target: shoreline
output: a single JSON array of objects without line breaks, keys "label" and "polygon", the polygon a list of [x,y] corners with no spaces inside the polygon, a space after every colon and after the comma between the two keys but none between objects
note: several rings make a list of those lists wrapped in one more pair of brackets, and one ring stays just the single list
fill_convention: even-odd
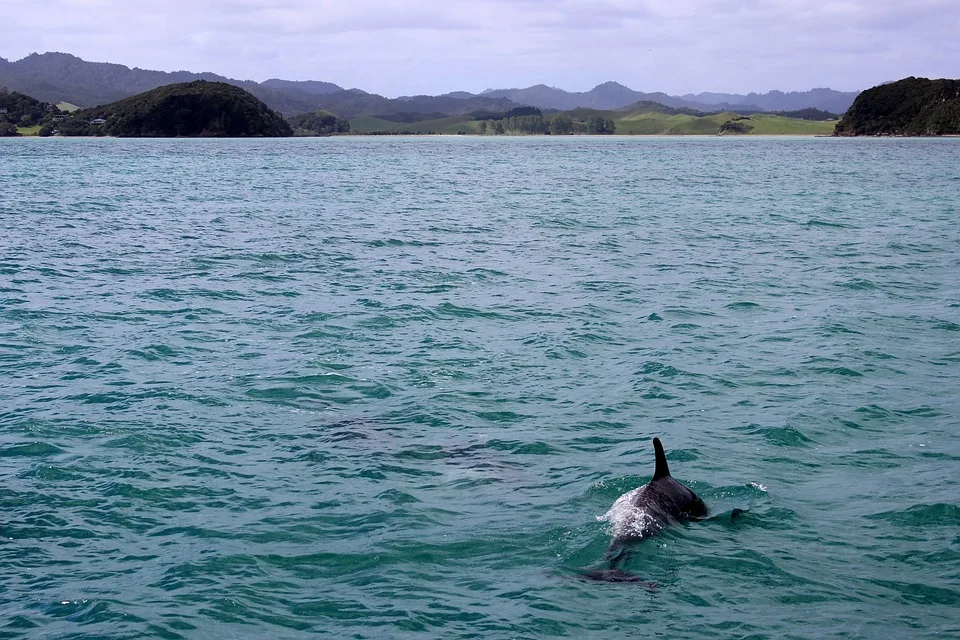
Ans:
[{"label": "shoreline", "polygon": [[342,133],[326,136],[246,137],[192,136],[178,137],[130,137],[108,136],[53,136],[25,135],[0,137],[0,140],[50,139],[93,140],[102,139],[148,140],[300,140],[346,138],[359,139],[432,138],[507,139],[704,139],[714,138],[735,139],[812,139],[816,138],[829,139],[923,139],[960,138],[960,134],[947,134],[931,136],[889,135],[873,135],[841,136],[818,134],[737,134],[733,135],[707,134],[623,134],[523,135],[488,135],[469,133],[457,134],[445,133],[423,134],[415,133],[381,134]]}]

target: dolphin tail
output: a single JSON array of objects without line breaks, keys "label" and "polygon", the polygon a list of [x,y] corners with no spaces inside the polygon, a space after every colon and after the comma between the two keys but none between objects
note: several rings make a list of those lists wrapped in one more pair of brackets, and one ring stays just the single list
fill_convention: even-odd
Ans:
[{"label": "dolphin tail", "polygon": [[649,588],[655,588],[656,584],[646,580],[640,576],[626,572],[620,569],[612,568],[606,569],[596,570],[580,573],[580,577],[590,580],[606,582],[629,583],[634,583],[641,584]]},{"label": "dolphin tail", "polygon": [[655,437],[653,441],[656,463],[654,477],[651,479],[656,480],[665,477],[670,477],[670,473],[661,441]]},{"label": "dolphin tail", "polygon": [[616,567],[622,562],[627,561],[633,555],[632,550],[625,545],[614,542],[607,551],[605,558],[608,568],[586,571],[579,574],[582,578],[590,580],[608,582],[640,583],[650,588],[657,586],[638,575],[629,573]]}]

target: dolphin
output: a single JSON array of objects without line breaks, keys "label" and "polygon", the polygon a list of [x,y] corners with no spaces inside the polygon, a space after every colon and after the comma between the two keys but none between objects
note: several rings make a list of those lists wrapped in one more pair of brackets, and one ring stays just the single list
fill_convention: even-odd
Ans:
[{"label": "dolphin", "polygon": [[632,544],[656,535],[669,525],[689,520],[698,520],[706,517],[709,511],[703,501],[689,488],[671,477],[661,440],[653,438],[655,454],[655,470],[650,482],[619,497],[609,511],[601,519],[611,523],[613,538],[605,557],[607,568],[585,572],[580,575],[588,579],[612,582],[646,582],[641,578],[620,569],[616,566],[631,555],[629,548]]}]

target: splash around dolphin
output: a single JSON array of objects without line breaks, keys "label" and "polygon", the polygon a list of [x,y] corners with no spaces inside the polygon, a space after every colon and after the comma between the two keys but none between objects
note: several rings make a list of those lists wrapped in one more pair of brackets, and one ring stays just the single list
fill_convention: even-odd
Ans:
[{"label": "splash around dolphin", "polygon": [[667,526],[688,520],[704,519],[708,514],[708,509],[701,499],[689,488],[672,478],[660,438],[653,438],[655,453],[655,472],[649,483],[622,495],[601,519],[610,522],[613,538],[605,558],[608,566],[604,569],[589,571],[579,574],[587,579],[611,582],[647,582],[640,577],[617,568],[619,563],[629,558],[631,545],[644,539],[657,535]]}]

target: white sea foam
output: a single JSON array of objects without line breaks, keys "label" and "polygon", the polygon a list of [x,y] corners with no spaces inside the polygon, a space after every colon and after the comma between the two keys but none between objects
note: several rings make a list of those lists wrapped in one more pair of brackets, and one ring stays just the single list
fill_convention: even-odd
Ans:
[{"label": "white sea foam", "polygon": [[634,499],[647,486],[645,485],[620,496],[603,516],[597,516],[597,520],[610,523],[609,532],[614,538],[646,537],[659,531],[662,527],[656,519],[643,507],[639,507],[634,504]]}]

